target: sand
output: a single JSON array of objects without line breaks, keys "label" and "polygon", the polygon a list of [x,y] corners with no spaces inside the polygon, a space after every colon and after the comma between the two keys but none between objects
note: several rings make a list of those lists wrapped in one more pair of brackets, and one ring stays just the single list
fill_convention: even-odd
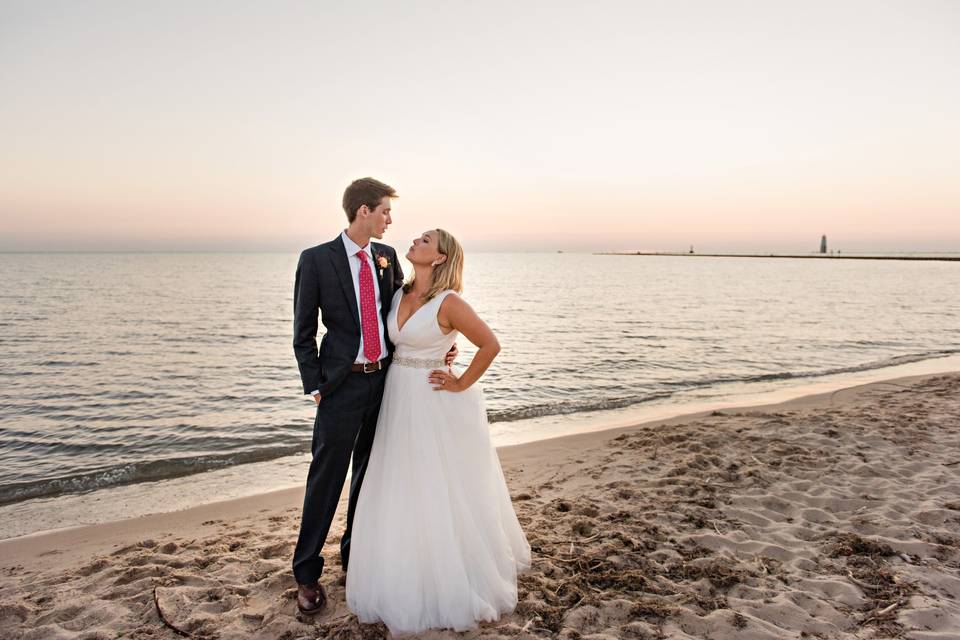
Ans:
[{"label": "sand", "polygon": [[[903,377],[779,404],[688,415],[669,420],[500,449],[516,509],[534,550],[534,567],[519,580],[520,602],[515,613],[462,634],[434,630],[423,637],[510,638],[960,638],[960,374]],[[322,579],[331,599],[327,612],[311,620],[297,615],[289,560],[296,540],[302,489],[206,505],[194,509],[0,542],[0,635],[4,638],[377,638],[386,635],[383,625],[360,625],[345,606],[342,576],[335,551],[343,523],[342,508],[327,544],[328,568]]]}]

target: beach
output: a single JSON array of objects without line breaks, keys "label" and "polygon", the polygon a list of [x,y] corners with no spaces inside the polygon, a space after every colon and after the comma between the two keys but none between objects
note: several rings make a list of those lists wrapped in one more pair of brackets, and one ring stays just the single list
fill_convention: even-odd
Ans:
[{"label": "beach", "polygon": [[[417,638],[608,640],[960,640],[960,162],[960,89],[960,2],[781,2],[438,3],[198,2],[0,2],[3,103],[0,113],[0,491],[0,640],[374,640],[440,623]],[[318,572],[327,596],[309,608],[310,584]]]},{"label": "beach", "polygon": [[[463,634],[435,630],[424,637],[699,638],[958,638],[960,628],[960,373],[904,377],[805,397],[778,404],[707,411],[648,423],[499,448],[499,453],[518,515],[533,549],[533,567],[519,577],[519,603],[514,613]],[[324,551],[329,565],[322,578],[330,599],[326,612],[312,619],[297,615],[290,566],[304,490],[294,488],[168,513],[0,541],[0,635],[4,638],[373,638],[387,635],[382,625],[360,625],[347,608],[336,548],[344,523],[344,499]]]}]

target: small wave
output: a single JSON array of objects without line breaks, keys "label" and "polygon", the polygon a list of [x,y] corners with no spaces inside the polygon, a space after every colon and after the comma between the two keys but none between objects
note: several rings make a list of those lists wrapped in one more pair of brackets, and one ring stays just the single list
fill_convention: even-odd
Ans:
[{"label": "small wave", "polygon": [[310,451],[310,441],[306,440],[292,445],[268,447],[250,451],[137,462],[116,465],[93,471],[56,478],[32,482],[11,483],[0,487],[0,505],[8,504],[36,498],[52,497],[68,493],[80,493],[115,486],[173,478],[240,464],[264,461]]},{"label": "small wave", "polygon": [[718,384],[762,382],[792,379],[814,378],[847,373],[854,373],[885,368],[953,355],[960,353],[960,349],[946,349],[916,354],[908,354],[875,361],[863,364],[817,370],[796,372],[782,372],[744,376],[736,376],[718,377],[701,380],[665,382],[667,386],[692,387],[706,387]]},{"label": "small wave", "polygon": [[93,361],[79,361],[57,360],[47,360],[45,361],[37,362],[35,366],[58,367],[84,367],[99,366],[101,363]]},{"label": "small wave", "polygon": [[545,403],[501,410],[488,410],[488,422],[508,422],[552,415],[559,415],[622,408],[675,395],[671,392],[657,392],[648,394],[625,396],[604,399],[581,401],[562,401],[550,403]]},{"label": "small wave", "polygon": [[[725,376],[700,379],[662,382],[661,385],[685,390],[706,388],[723,384],[744,384],[794,379],[815,378],[846,373],[853,373],[884,368],[952,355],[960,353],[960,349],[946,349],[929,352],[898,356],[863,364],[809,371],[772,373],[741,376]],[[488,410],[488,422],[507,422],[556,415],[617,409],[662,399],[675,395],[675,391],[663,391],[651,393],[598,399],[564,401],[531,405],[501,410]]]}]

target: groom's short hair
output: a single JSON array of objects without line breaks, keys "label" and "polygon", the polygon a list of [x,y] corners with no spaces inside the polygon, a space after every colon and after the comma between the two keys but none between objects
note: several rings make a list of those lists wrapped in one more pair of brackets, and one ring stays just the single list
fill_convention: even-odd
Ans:
[{"label": "groom's short hair", "polygon": [[354,222],[358,209],[365,204],[370,210],[376,209],[384,196],[394,198],[398,197],[394,188],[371,177],[366,177],[353,181],[346,189],[343,196],[343,208],[350,223]]}]

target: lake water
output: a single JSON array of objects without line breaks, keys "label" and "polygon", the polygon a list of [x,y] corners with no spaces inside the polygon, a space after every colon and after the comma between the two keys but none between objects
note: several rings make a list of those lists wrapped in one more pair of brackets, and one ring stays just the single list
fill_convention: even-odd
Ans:
[{"label": "lake water", "polygon": [[[252,476],[243,483],[247,492],[302,482],[299,466],[282,465],[283,460],[303,460],[311,439],[313,403],[302,391],[291,344],[293,277],[298,255],[261,253],[101,254],[0,254],[0,508],[22,520],[60,500],[116,502],[105,497],[134,491],[133,486],[192,475],[200,483],[216,469]],[[568,430],[572,421],[654,406],[674,405],[750,393],[960,354],[960,263],[850,260],[815,260],[476,253],[467,255],[465,297],[498,334],[503,350],[483,379],[494,441],[516,441]],[[22,524],[0,528],[0,538],[37,529]],[[468,361],[473,349],[461,338],[461,364]],[[52,524],[76,524],[68,517]]]}]

